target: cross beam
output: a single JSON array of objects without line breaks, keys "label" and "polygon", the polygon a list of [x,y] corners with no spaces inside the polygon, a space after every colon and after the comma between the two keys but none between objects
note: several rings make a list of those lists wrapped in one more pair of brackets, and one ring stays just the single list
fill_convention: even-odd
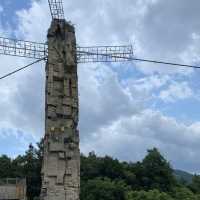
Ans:
[{"label": "cross beam", "polygon": [[47,55],[48,50],[47,45],[43,44],[45,43],[41,43],[26,41],[13,39],[0,37],[0,54],[15,56],[21,57],[25,57],[39,59],[46,57]]},{"label": "cross beam", "polygon": [[48,0],[50,9],[51,15],[53,19],[64,19],[64,13],[63,4],[62,0]]},{"label": "cross beam", "polygon": [[[126,61],[130,60],[133,56],[133,52],[132,47],[131,45],[127,46],[103,46],[83,47],[79,47],[79,46],[76,48],[77,62],[80,63],[103,62],[119,62]],[[51,51],[48,48],[47,44],[28,41],[19,40],[7,38],[0,37],[0,54],[15,56],[21,57],[25,57],[37,59],[40,59],[48,56],[48,51]]]},{"label": "cross beam", "polygon": [[77,47],[77,59],[79,63],[101,62],[116,62],[129,61],[133,56],[133,49],[131,45],[127,46],[102,46],[84,47]]}]

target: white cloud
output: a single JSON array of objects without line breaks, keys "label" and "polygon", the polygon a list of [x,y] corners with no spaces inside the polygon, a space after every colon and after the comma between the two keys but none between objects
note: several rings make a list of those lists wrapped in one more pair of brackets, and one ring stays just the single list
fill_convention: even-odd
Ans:
[{"label": "white cloud", "polygon": [[143,109],[144,105],[143,106],[144,101],[141,101],[141,95],[136,96],[137,91],[129,85],[123,87],[120,83],[115,72],[114,72],[107,66],[101,64],[96,67],[88,65],[83,65],[79,67],[79,80],[80,102],[80,127],[83,133],[83,137],[100,128],[124,116],[129,116],[135,113],[139,112]]},{"label": "white cloud", "polygon": [[18,38],[23,38],[32,41],[42,42],[46,42],[47,31],[50,25],[50,23],[51,19],[47,1],[45,0],[41,0],[43,1],[32,1],[32,7],[28,10],[21,10],[17,12],[17,16],[19,17],[19,24],[18,28],[15,33],[16,34]]},{"label": "white cloud", "polygon": [[[81,149],[85,152],[94,150],[101,154],[110,154],[122,159],[133,160],[139,160],[145,153],[146,149],[155,146],[159,147],[173,163],[178,167],[187,169],[194,172],[200,164],[197,158],[200,152],[198,143],[199,137],[199,123],[183,124],[157,111],[146,108],[150,100],[157,95],[165,102],[172,102],[183,99],[194,98],[194,90],[185,79],[192,76],[192,71],[177,70],[164,66],[158,66],[136,63],[137,68],[133,77],[129,73],[133,65],[121,66],[116,71],[109,66],[102,64],[95,65],[89,64],[79,65],[80,120]],[[199,39],[198,35],[199,29],[199,2],[192,0],[192,4],[186,0],[169,1],[157,0],[138,0],[134,1],[108,0],[103,1],[93,0],[88,0],[86,4],[83,0],[64,1],[66,17],[76,25],[77,42],[81,45],[99,45],[133,43],[136,56],[163,59],[179,62],[198,62],[197,56],[192,57],[191,55],[198,55],[199,49]],[[44,65],[39,64],[0,82],[0,92],[1,128],[19,129],[26,134],[38,138],[44,134]],[[17,37],[35,41],[45,41],[48,27],[51,19],[49,12],[47,0],[33,1],[32,7],[28,10],[18,11],[19,26],[14,31]],[[1,56],[0,73],[3,74],[30,61],[28,60]],[[9,35],[0,24],[0,34]],[[191,11],[191,15],[185,16],[185,10]],[[184,81],[176,80],[176,76],[180,76]],[[122,71],[126,75],[121,78]]]},{"label": "white cloud", "polygon": [[135,88],[138,90],[140,90],[145,91],[149,93],[157,89],[159,89],[164,86],[169,82],[170,82],[170,77],[167,75],[150,75],[152,76],[143,77],[145,78],[138,79],[133,83]]},{"label": "white cloud", "polygon": [[159,148],[166,156],[170,160],[174,166],[187,170],[191,170],[191,165],[193,170],[199,171],[198,167],[200,163],[198,158],[200,151],[198,142],[200,138],[199,123],[193,124],[189,126],[178,122],[172,118],[163,116],[162,113],[151,110],[145,110],[139,114],[135,114],[129,117],[124,117],[120,119],[115,121],[111,124],[105,127],[102,127],[98,132],[94,132],[92,136],[84,143],[82,145],[84,152],[88,152],[92,149],[96,150],[98,154],[103,155],[108,154],[108,153],[123,160],[135,161],[139,160],[144,156],[147,149],[155,147]]},{"label": "white cloud", "polygon": [[181,100],[187,99],[193,97],[195,98],[195,94],[194,94],[192,89],[190,87],[187,82],[180,82],[182,83],[172,82],[174,83],[170,84],[166,90],[162,90],[159,95],[160,98],[165,102],[170,102],[172,103],[176,101]]},{"label": "white cloud", "polygon": [[[137,57],[141,57],[157,59],[161,59],[174,62],[186,62],[190,63],[194,61],[192,58],[184,59],[182,55],[186,50],[186,53],[192,41],[191,34],[194,32],[199,32],[198,22],[194,18],[198,19],[199,11],[198,13],[199,2],[193,0],[191,4],[186,1],[188,0],[181,1],[179,0],[175,2],[171,0],[167,2],[162,0],[154,1],[138,0],[134,1],[128,0],[124,2],[117,0],[113,3],[111,0],[99,1],[95,1],[89,0],[87,4],[79,0],[65,2],[66,17],[76,24],[78,42],[82,45],[109,44],[117,44],[130,43],[134,44],[134,52]],[[155,71],[164,73],[177,73],[175,72],[187,73],[191,72],[190,70],[180,69],[169,66],[164,66],[151,64],[137,63],[135,64],[140,67],[138,69],[146,73],[151,73]],[[185,10],[189,11],[192,10],[191,15],[185,16]],[[193,46],[198,48],[200,46],[194,43]],[[181,3],[181,7],[177,6]],[[182,20],[186,18],[188,20]],[[186,29],[185,27],[191,27]]]}]

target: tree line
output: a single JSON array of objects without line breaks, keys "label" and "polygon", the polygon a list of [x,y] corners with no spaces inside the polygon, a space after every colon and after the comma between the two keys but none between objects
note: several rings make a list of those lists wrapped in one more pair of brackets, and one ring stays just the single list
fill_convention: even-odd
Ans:
[{"label": "tree line", "polygon": [[[178,180],[174,175],[174,171],[169,163],[160,153],[156,148],[147,151],[147,154],[143,160],[139,162],[122,162],[109,156],[101,157],[97,156],[93,151],[87,156],[81,154],[81,191],[80,196],[81,200],[200,200],[200,176],[195,175],[191,183],[189,183],[184,180]],[[34,198],[39,196],[41,184],[41,177],[40,173],[42,160],[43,144],[42,141],[35,147],[31,144],[24,155],[20,155],[13,159],[5,155],[0,156],[0,178],[22,178],[26,177],[27,183],[27,192],[28,200],[34,200]]]}]

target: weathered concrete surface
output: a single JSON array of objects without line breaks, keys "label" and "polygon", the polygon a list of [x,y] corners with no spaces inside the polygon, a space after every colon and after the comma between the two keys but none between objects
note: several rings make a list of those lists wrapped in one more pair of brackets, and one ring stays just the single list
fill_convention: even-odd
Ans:
[{"label": "weathered concrete surface", "polygon": [[23,180],[15,179],[1,179],[0,182],[0,200],[25,200],[26,198],[26,182],[23,178]]},{"label": "weathered concrete surface", "polygon": [[41,199],[48,200],[79,200],[80,180],[80,164],[79,141],[79,134],[77,129],[78,121],[78,82],[77,73],[76,50],[76,43],[74,27],[65,21],[53,20],[50,28],[48,32],[48,47],[49,45],[48,61],[46,67],[46,119],[45,130],[44,151],[44,155],[42,171],[42,182]]}]

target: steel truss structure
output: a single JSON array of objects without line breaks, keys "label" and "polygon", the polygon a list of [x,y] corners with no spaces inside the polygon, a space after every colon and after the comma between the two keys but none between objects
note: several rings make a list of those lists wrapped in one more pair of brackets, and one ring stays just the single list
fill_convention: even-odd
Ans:
[{"label": "steel truss structure", "polygon": [[50,9],[51,15],[53,19],[64,19],[64,13],[63,4],[62,0],[48,0]]},{"label": "steel truss structure", "polygon": [[27,41],[13,39],[0,37],[0,54],[15,56],[21,57],[25,57],[39,59],[46,57],[47,55],[48,50],[47,45],[46,45],[43,43],[39,43]]},{"label": "steel truss structure", "polygon": [[[133,50],[131,45],[129,46],[105,46],[83,47],[78,47],[76,48],[77,60],[78,63],[101,62],[114,62],[129,61],[132,57],[133,59]],[[22,57],[34,58],[35,59],[47,58],[49,49],[48,48],[47,44],[28,41],[19,40],[7,38],[0,37],[0,54],[15,56]]]},{"label": "steel truss structure", "polygon": [[127,46],[103,46],[85,47],[77,47],[77,59],[79,63],[99,62],[116,62],[129,61],[133,56],[133,49],[131,45]]}]

